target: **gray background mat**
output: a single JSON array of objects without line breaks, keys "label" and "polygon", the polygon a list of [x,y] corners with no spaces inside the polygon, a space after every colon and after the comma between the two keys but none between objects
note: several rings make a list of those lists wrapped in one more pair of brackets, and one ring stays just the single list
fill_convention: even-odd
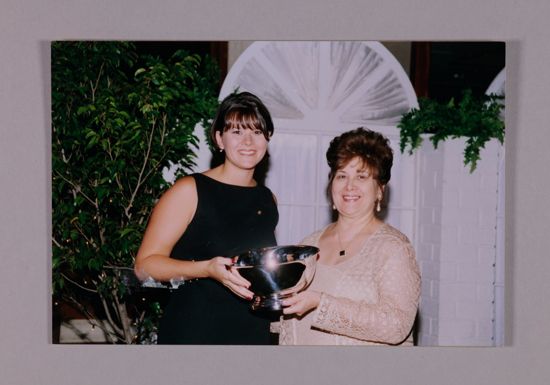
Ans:
[{"label": "gray background mat", "polygon": [[[547,384],[550,377],[550,310],[549,301],[550,243],[548,213],[550,152],[548,148],[550,76],[546,73],[550,59],[548,20],[550,5],[546,0],[523,2],[512,0],[438,0],[392,1],[356,0],[349,1],[311,0],[234,0],[222,2],[193,0],[151,1],[74,1],[3,0],[0,6],[0,219],[0,299],[0,384],[154,384],[158,383],[229,384]],[[52,345],[50,314],[50,132],[49,41],[58,39],[243,40],[488,40],[507,41],[506,225],[507,291],[507,346],[499,348],[420,347],[415,348],[155,346]]]}]

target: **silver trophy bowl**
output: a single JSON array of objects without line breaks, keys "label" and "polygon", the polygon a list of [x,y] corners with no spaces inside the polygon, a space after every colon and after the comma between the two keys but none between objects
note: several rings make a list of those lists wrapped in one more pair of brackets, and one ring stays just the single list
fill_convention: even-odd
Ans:
[{"label": "silver trophy bowl", "polygon": [[306,288],[311,282],[315,273],[315,269],[319,251],[317,247],[306,245],[288,245],[263,248],[250,250],[235,257],[233,265],[241,275],[251,283],[250,289],[254,294],[252,301],[252,310],[278,311],[282,310],[282,300],[295,294]]}]

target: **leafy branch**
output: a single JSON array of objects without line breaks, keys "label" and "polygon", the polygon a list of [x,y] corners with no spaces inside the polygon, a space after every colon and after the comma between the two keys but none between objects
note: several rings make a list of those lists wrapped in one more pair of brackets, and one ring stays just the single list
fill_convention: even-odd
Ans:
[{"label": "leafy branch", "polygon": [[[191,170],[195,156],[193,151],[198,139],[193,134],[196,124],[205,122],[212,117],[218,104],[217,97],[218,68],[207,58],[178,50],[168,59],[139,54],[133,44],[128,42],[52,42],[52,269],[54,297],[79,304],[82,314],[95,325],[109,324],[103,329],[115,343],[130,343],[153,340],[150,334],[160,313],[160,307],[148,306],[134,297],[132,285],[123,279],[119,269],[132,266],[147,222],[156,200],[169,185],[162,177],[162,169],[176,163],[180,176]],[[90,301],[98,308],[93,311],[88,308]],[[91,319],[99,313],[104,321]]]}]

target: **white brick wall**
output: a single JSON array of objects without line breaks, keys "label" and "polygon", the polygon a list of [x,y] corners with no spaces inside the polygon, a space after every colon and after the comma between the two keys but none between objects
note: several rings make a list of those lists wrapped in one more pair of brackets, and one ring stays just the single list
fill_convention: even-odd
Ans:
[{"label": "white brick wall", "polygon": [[463,164],[464,139],[451,140],[440,143],[436,151],[429,140],[425,139],[418,153],[418,205],[416,250],[422,273],[422,295],[420,312],[419,345],[490,346],[495,344],[495,276],[497,260],[497,205],[499,201],[499,163],[502,146],[495,140],[487,143],[476,169],[472,174]]}]

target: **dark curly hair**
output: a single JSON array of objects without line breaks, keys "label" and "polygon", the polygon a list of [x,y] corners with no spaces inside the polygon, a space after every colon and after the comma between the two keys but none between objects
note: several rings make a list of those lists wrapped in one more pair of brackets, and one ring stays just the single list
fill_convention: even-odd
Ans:
[{"label": "dark curly hair", "polygon": [[330,168],[327,194],[331,200],[331,190],[334,177],[337,171],[346,166],[353,158],[357,157],[361,159],[363,163],[370,171],[374,180],[382,187],[388,183],[391,177],[391,168],[393,164],[393,152],[390,146],[389,141],[386,137],[379,133],[362,127],[353,130],[345,132],[331,141],[326,154],[327,161]]},{"label": "dark curly hair", "polygon": [[220,134],[234,127],[253,129],[260,129],[263,133],[264,137],[269,141],[274,131],[274,128],[271,116],[267,108],[259,98],[250,92],[241,92],[228,95],[221,103],[212,124],[210,133],[213,145],[218,148],[215,136],[218,131]]}]

